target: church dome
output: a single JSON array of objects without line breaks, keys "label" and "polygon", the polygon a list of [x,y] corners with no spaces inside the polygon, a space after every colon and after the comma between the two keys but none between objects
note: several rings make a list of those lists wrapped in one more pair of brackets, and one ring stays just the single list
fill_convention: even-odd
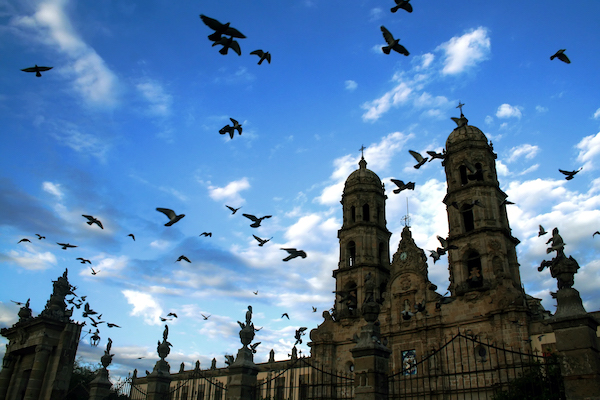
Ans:
[{"label": "church dome", "polygon": [[375,186],[379,189],[382,189],[382,183],[379,177],[372,171],[366,168],[367,163],[362,157],[359,163],[359,168],[350,174],[345,183],[344,192],[346,192],[359,185],[363,187],[366,185],[371,185]]},{"label": "church dome", "polygon": [[488,143],[487,139],[483,132],[479,128],[467,124],[465,118],[465,123],[461,126],[457,127],[449,136],[446,142],[446,148],[448,152],[452,146],[455,146],[465,142],[473,143],[476,142],[482,142],[486,145]]}]

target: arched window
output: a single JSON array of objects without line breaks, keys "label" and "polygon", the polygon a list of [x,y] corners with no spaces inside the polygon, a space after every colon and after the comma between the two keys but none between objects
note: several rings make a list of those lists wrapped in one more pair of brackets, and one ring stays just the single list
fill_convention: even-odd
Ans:
[{"label": "arched window", "polygon": [[468,182],[467,172],[467,168],[465,165],[461,165],[459,169],[460,173],[461,181],[461,185],[466,185]]},{"label": "arched window", "polygon": [[366,221],[370,221],[370,209],[368,204],[364,204],[363,207],[363,220]]},{"label": "arched window", "polygon": [[351,281],[344,285],[342,303],[350,315],[354,315],[356,311],[358,302],[357,299],[357,287],[356,283]]},{"label": "arched window", "polygon": [[385,253],[385,246],[383,242],[380,242],[379,245],[378,250],[379,260],[379,264],[383,266],[384,265]]},{"label": "arched window", "polygon": [[483,281],[482,268],[480,256],[475,250],[469,253],[467,260],[467,277],[466,281],[470,288],[477,288],[483,286]]},{"label": "arched window", "polygon": [[463,220],[463,224],[465,231],[465,232],[469,232],[473,230],[474,230],[474,225],[473,206],[469,205],[463,205],[461,209],[461,213]]},{"label": "arched window", "polygon": [[475,173],[473,178],[477,181],[483,181],[483,168],[481,163],[476,163],[475,165],[476,169],[476,173]]},{"label": "arched window", "polygon": [[350,241],[347,245],[346,251],[347,259],[347,266],[351,267],[355,265],[356,255],[356,246],[354,241]]},{"label": "arched window", "polygon": [[356,210],[354,206],[352,206],[350,212],[351,210],[351,221],[354,222],[356,221]]}]

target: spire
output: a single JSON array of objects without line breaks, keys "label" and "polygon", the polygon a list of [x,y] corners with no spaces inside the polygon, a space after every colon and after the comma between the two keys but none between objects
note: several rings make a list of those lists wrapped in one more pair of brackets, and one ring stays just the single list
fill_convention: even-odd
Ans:
[{"label": "spire", "polygon": [[361,160],[359,161],[359,165],[360,169],[366,169],[367,162],[366,161],[364,158],[364,150],[366,149],[363,144],[359,150],[361,151]]}]

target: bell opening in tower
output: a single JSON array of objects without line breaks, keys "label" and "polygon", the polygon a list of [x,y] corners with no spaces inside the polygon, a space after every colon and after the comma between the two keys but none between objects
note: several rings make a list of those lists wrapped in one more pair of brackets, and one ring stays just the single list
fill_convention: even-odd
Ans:
[{"label": "bell opening in tower", "polygon": [[370,209],[368,204],[364,204],[363,207],[363,221],[370,221]]},{"label": "bell opening in tower", "polygon": [[466,280],[470,288],[478,288],[483,286],[483,280],[480,255],[474,251],[469,254],[467,261],[467,269],[468,277]]},{"label": "bell opening in tower", "polygon": [[472,206],[466,205],[464,205],[461,210],[461,213],[463,221],[463,227],[464,225],[465,232],[469,232],[473,230],[474,230],[474,218]]},{"label": "bell opening in tower", "polygon": [[356,246],[354,242],[355,241],[350,241],[347,246],[347,263],[348,267],[351,267],[355,265],[356,251]]}]

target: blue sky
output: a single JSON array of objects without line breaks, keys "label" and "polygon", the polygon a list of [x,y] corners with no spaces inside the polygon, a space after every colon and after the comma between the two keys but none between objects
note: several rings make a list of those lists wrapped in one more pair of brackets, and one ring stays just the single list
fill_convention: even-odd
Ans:
[{"label": "blue sky", "polygon": [[[0,123],[3,139],[0,162],[0,277],[4,283],[0,298],[0,327],[16,323],[18,307],[10,301],[30,301],[35,315],[41,311],[49,297],[53,281],[68,267],[70,281],[105,318],[123,328],[102,328],[100,348],[89,346],[89,335],[80,342],[78,356],[97,364],[108,337],[114,341],[113,375],[152,368],[157,358],[155,344],[164,329],[159,317],[173,311],[180,317],[169,322],[172,371],[183,361],[189,368],[198,358],[206,368],[214,356],[220,365],[241,346],[237,333],[249,303],[253,307],[259,345],[256,360],[265,362],[272,347],[278,360],[288,357],[298,326],[317,327],[322,311],[331,308],[339,250],[336,231],[341,227],[341,197],[344,181],[357,166],[363,144],[368,167],[378,174],[388,189],[387,219],[393,253],[397,248],[408,197],[414,239],[425,251],[438,246],[436,235],[447,236],[444,173],[438,160],[415,170],[408,149],[441,151],[458,115],[457,102],[463,102],[466,117],[493,141],[501,186],[515,204],[507,208],[513,235],[521,240],[518,255],[526,291],[554,311],[549,291],[557,288],[548,271],[536,272],[545,255],[547,237],[537,238],[538,225],[560,228],[568,253],[582,266],[574,281],[588,311],[599,310],[600,237],[591,234],[600,229],[600,109],[598,1],[543,2],[413,1],[414,12],[391,13],[392,0],[233,1],[142,1],[0,0]],[[242,54],[221,55],[206,37],[213,32],[198,18],[202,14],[229,23],[247,37],[239,40]],[[429,261],[429,276],[443,295],[448,284],[447,260]],[[383,54],[382,24],[401,42],[411,55]],[[156,207],[170,208],[187,216],[170,228]],[[391,178],[417,182],[415,190],[393,195]],[[242,123],[243,135],[219,135],[231,117]],[[309,257],[284,262],[283,246],[304,249]],[[40,78],[20,70],[35,64],[54,67]],[[241,212],[270,217],[254,230]],[[257,48],[272,53],[272,64],[258,64]],[[568,182],[557,170],[582,168],[576,178]],[[572,64],[548,58],[563,47]],[[101,219],[104,229],[86,224],[82,213]],[[97,275],[75,258],[90,258]],[[261,248],[251,235],[273,239]],[[63,251],[55,242],[68,242],[79,247]],[[234,216],[224,205],[243,207]],[[174,262],[183,253],[192,263]],[[307,335],[300,349],[309,352]],[[206,230],[213,237],[199,237]],[[291,320],[279,318],[286,311]]]}]

